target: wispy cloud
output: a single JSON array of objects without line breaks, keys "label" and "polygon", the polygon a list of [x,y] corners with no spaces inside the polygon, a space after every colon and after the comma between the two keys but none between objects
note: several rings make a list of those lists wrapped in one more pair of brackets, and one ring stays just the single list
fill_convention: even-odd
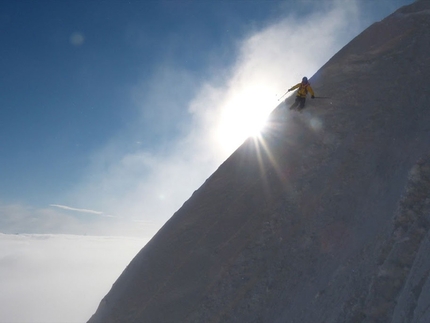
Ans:
[{"label": "wispy cloud", "polygon": [[51,233],[62,234],[101,235],[130,236],[136,236],[144,238],[148,238],[152,236],[158,228],[157,224],[150,220],[138,223],[129,218],[123,218],[106,214],[99,214],[99,211],[87,210],[82,214],[94,214],[94,216],[81,216],[83,210],[62,205],[57,205],[44,208],[39,208],[17,204],[2,204],[0,201],[0,232],[9,234],[18,233],[41,234]]},{"label": "wispy cloud", "polygon": [[92,214],[103,215],[103,212],[86,209],[83,209],[75,208],[67,206],[54,204],[50,204],[51,207],[55,207],[71,211],[74,211],[84,213],[88,213]]}]

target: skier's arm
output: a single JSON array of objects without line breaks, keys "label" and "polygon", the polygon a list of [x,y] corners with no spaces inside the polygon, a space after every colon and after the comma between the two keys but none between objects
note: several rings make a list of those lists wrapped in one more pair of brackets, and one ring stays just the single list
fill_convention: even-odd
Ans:
[{"label": "skier's arm", "polygon": [[288,91],[292,91],[298,88],[299,86],[300,88],[301,83],[299,83],[289,89],[288,90]]}]

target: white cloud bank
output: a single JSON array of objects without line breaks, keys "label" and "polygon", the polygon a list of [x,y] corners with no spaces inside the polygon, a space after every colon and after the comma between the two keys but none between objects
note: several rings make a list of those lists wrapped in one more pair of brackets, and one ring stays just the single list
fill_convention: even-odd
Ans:
[{"label": "white cloud bank", "polygon": [[95,311],[100,301],[107,293],[113,283],[140,249],[146,244],[146,240],[135,238],[105,237],[90,237],[67,235],[10,235],[0,234],[0,323],[32,323],[36,322],[53,323],[59,323],[86,322]]}]

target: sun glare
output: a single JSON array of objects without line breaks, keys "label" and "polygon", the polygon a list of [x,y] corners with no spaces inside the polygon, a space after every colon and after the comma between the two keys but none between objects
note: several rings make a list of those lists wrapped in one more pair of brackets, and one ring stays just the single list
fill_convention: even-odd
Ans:
[{"label": "sun glare", "polygon": [[217,133],[218,141],[224,150],[231,152],[244,142],[248,137],[259,137],[266,123],[268,117],[276,102],[272,102],[271,91],[260,88],[254,88],[254,90],[248,90],[247,93],[241,93],[232,97],[227,103],[221,114]]}]

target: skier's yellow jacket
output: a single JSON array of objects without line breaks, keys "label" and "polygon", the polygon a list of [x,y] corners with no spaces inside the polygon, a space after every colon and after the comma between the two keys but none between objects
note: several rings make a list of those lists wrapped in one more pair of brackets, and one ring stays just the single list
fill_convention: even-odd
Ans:
[{"label": "skier's yellow jacket", "polygon": [[309,82],[307,83],[299,83],[289,89],[288,91],[292,91],[298,88],[298,90],[296,96],[300,97],[305,98],[308,92],[313,96],[314,96],[314,92]]}]

